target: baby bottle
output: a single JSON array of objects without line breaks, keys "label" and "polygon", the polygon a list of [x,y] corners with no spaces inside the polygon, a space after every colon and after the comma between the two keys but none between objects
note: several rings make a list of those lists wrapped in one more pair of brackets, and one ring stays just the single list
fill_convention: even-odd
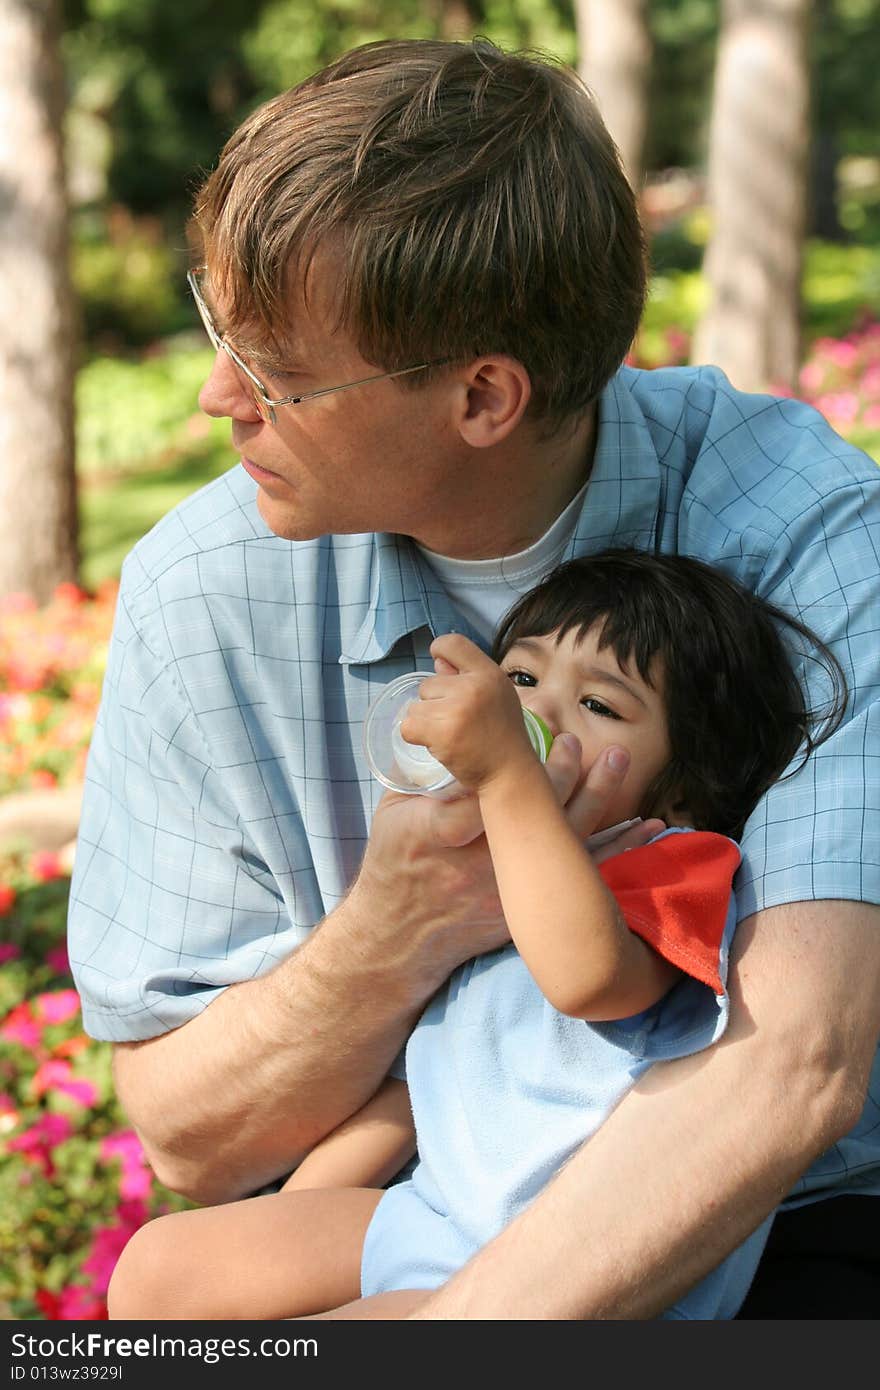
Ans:
[{"label": "baby bottle", "polygon": [[[413,672],[402,675],[385,686],[369,707],[363,729],[364,750],[372,773],[386,788],[403,793],[450,797],[461,794],[462,788],[451,773],[424,746],[407,742],[399,731],[409,707],[418,696],[418,688],[429,672]],[[546,722],[524,706],[522,712],[530,743],[542,763],[546,761],[553,739]]]}]

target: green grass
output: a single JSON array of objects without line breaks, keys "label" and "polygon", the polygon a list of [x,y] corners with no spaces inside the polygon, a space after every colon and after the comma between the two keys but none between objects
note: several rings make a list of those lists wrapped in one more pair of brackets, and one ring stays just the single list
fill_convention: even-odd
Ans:
[{"label": "green grass", "polygon": [[91,590],[105,579],[117,577],[124,558],[135,543],[181,500],[228,469],[236,460],[228,442],[182,452],[173,462],[120,476],[102,484],[80,489],[81,581]]}]

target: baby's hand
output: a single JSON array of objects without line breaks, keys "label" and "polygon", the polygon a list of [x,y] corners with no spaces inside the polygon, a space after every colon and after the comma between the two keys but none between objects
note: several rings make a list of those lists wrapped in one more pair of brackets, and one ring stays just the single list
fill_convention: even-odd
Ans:
[{"label": "baby's hand", "polygon": [[508,676],[470,640],[457,633],[436,638],[430,649],[438,672],[421,682],[418,701],[413,702],[399,728],[405,741],[422,744],[469,790],[477,791],[513,760],[534,759],[516,692]]}]

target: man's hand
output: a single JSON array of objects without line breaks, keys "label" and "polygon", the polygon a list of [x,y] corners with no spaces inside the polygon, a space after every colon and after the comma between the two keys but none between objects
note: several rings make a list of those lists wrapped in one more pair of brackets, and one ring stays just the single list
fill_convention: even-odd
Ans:
[{"label": "man's hand", "polygon": [[[357,919],[371,923],[372,946],[388,964],[393,963],[393,976],[407,983],[412,1008],[425,1001],[462,961],[504,945],[508,939],[476,796],[468,795],[447,801],[426,796],[387,793],[378,805],[361,870],[348,898],[357,907]],[[562,734],[554,741],[545,770],[578,835],[584,840],[601,821],[604,809],[626,773],[629,758],[624,750],[611,746],[598,757],[585,778],[581,773],[579,740],[572,734]],[[596,854],[598,860],[646,842],[664,826],[660,821],[647,821],[631,828]]]}]

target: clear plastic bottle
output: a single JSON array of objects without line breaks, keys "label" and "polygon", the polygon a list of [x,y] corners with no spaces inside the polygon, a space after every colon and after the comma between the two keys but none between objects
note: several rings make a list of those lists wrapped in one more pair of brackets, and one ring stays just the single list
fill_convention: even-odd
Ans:
[{"label": "clear plastic bottle", "polygon": [[[429,672],[412,672],[401,676],[387,684],[370,705],[363,729],[364,750],[373,775],[387,788],[402,793],[450,797],[461,794],[462,788],[451,773],[424,746],[409,743],[400,734],[400,725],[414,699],[418,699],[418,688]],[[523,717],[528,735],[536,754],[542,763],[546,761],[554,738],[546,723],[532,711],[523,707]]]}]

